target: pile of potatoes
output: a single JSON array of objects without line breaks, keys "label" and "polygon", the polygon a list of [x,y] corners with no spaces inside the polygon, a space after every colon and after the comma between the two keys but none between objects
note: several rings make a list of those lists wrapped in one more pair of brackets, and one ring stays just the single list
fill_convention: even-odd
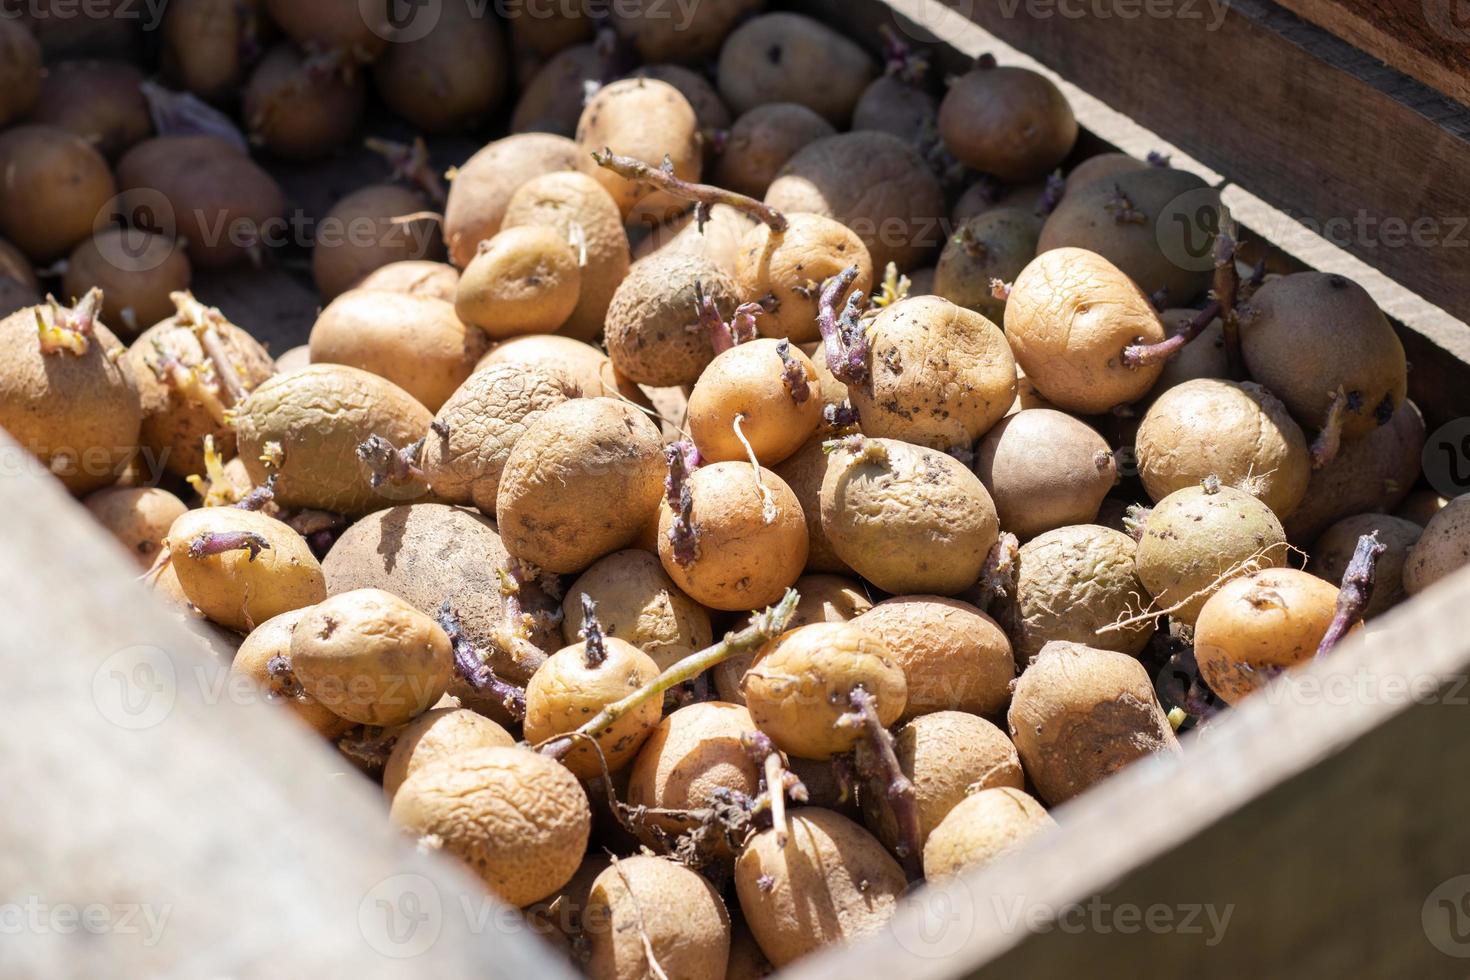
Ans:
[{"label": "pile of potatoes", "polygon": [[[705,0],[686,33],[632,3],[601,24],[585,16],[500,19],[454,0],[427,32],[376,21],[360,0],[174,0],[151,59],[125,30],[72,37],[63,24],[0,17],[0,425],[130,553],[145,586],[221,658],[385,792],[385,820],[458,860],[591,977],[747,977],[882,930],[909,886],[983,866],[1054,826],[1051,810],[1140,758],[1180,752],[1178,737],[1318,652],[1328,634],[1374,618],[1470,562],[1470,502],[1415,494],[1425,424],[1407,395],[1405,350],[1366,290],[1341,276],[1183,262],[1178,199],[1220,207],[1194,174],[1115,153],[1079,160],[1077,123],[1062,91],[1038,73],[985,60],[945,85],[862,39],[756,0]],[[317,290],[321,311],[290,350],[266,350],[249,309],[212,306],[211,275],[252,263],[279,267]],[[339,175],[324,215],[369,233],[278,249],[265,230],[295,210],[303,175]],[[1382,545],[1370,598],[1339,593],[1366,534]],[[1197,665],[1182,696],[1178,665]]]}]

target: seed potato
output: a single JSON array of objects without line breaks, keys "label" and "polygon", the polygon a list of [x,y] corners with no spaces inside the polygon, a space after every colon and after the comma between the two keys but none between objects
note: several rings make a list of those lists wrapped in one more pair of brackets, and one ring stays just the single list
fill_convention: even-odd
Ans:
[{"label": "seed potato", "polygon": [[0,28],[0,94],[0,126],[5,126],[29,114],[41,96],[43,79],[41,46],[29,29],[17,19],[6,17]]},{"label": "seed potato", "polygon": [[[604,659],[598,660],[590,654],[585,642],[576,643],[553,654],[532,676],[526,692],[525,738],[534,745],[574,731],[608,705],[627,696],[659,675],[659,668],[652,658],[626,641],[608,636],[604,641]],[[627,767],[662,717],[662,701],[651,698],[595,734],[596,746],[579,739],[560,761],[581,779],[589,779],[601,774],[603,763],[612,772]]]},{"label": "seed potato", "polygon": [[1104,498],[1118,481],[1117,461],[1107,442],[1089,426],[1070,415],[1047,408],[1026,408],[1000,421],[976,446],[975,470],[995,504],[1001,527],[1024,541],[1062,526],[1094,523]]},{"label": "seed potato", "polygon": [[747,751],[741,746],[741,736],[758,730],[749,712],[744,706],[718,701],[692,703],[673,712],[659,723],[642,747],[630,771],[627,800],[630,806],[675,809],[694,809],[716,805],[722,791],[736,791],[752,797],[759,792],[761,775]]},{"label": "seed potato", "polygon": [[458,707],[436,707],[420,715],[403,728],[397,737],[384,768],[383,788],[390,801],[407,778],[424,768],[438,762],[482,748],[510,748],[515,746],[515,739],[501,726],[494,721],[473,711]]},{"label": "seed potato", "polygon": [[510,133],[517,134],[537,132],[570,138],[574,136],[584,107],[585,94],[589,86],[603,84],[606,62],[592,43],[574,45],[558,52],[538,68],[533,76],[520,87],[519,97],[510,125]]},{"label": "seed potato", "polygon": [[588,975],[596,980],[636,980],[648,976],[651,958],[666,975],[695,980],[725,980],[730,944],[730,920],[722,898],[702,875],[672,860],[647,854],[620,860],[599,875],[592,886],[585,915],[590,943]]},{"label": "seed potato", "polygon": [[1422,526],[1408,520],[1384,514],[1361,514],[1338,521],[1319,537],[1312,548],[1307,571],[1330,583],[1340,583],[1353,556],[1359,537],[1375,532],[1386,549],[1378,558],[1373,593],[1364,612],[1364,619],[1373,619],[1407,598],[1403,579],[1408,557],[1424,530]]},{"label": "seed potato", "polygon": [[172,525],[188,508],[178,497],[166,490],[156,487],[113,487],[94,491],[81,501],[95,520],[113,536],[143,569],[149,568],[157,556]]},{"label": "seed potato", "polygon": [[[390,109],[424,134],[445,134],[472,128],[493,115],[510,95],[510,57],[501,20],[468,3],[448,3],[437,6],[438,16],[431,31],[415,39],[395,38],[371,69],[377,92]],[[532,19],[522,15],[515,20]]]},{"label": "seed potato", "polygon": [[571,584],[562,603],[562,635],[568,643],[575,643],[583,626],[582,596],[589,596],[596,604],[598,617],[607,636],[626,641],[648,654],[662,671],[684,657],[710,646],[713,640],[709,612],[682,592],[665,572],[656,554],[633,548],[613,553],[594,563]]},{"label": "seed potato", "polygon": [[757,106],[742,114],[734,123],[727,140],[725,151],[716,163],[715,180],[719,185],[757,199],[763,198],[785,164],[805,146],[817,140],[836,135],[834,126],[814,110],[795,102],[774,102]]},{"label": "seed potato", "polygon": [[824,283],[854,264],[860,269],[852,289],[867,293],[872,287],[873,267],[867,247],[852,230],[834,220],[815,214],[789,214],[787,230],[778,234],[765,224],[757,225],[743,240],[738,255],[734,280],[745,302],[762,303],[773,297],[772,309],[756,315],[757,328],[763,337],[789,338],[795,345],[820,340],[817,322],[820,292]]},{"label": "seed potato", "polygon": [[576,132],[580,168],[608,190],[627,222],[660,222],[687,209],[688,203],[640,182],[628,180],[596,164],[591,155],[606,149],[659,167],[667,156],[678,179],[698,182],[703,168],[703,145],[695,110],[677,88],[663,81],[641,78],[619,81],[603,87],[587,102]]},{"label": "seed potato", "polygon": [[764,5],[764,0],[714,0],[693,10],[677,13],[674,8],[661,5],[655,0],[632,0],[632,2],[615,5],[609,22],[620,38],[631,45],[643,61],[651,63],[662,62],[699,63],[718,53],[735,25],[748,15],[759,11]]},{"label": "seed potato", "polygon": [[873,62],[859,45],[823,23],[796,13],[776,12],[753,18],[732,32],[719,56],[718,86],[728,105],[739,115],[769,103],[799,103],[815,111],[836,127],[846,127],[866,87],[876,74]]},{"label": "seed potato", "polygon": [[[733,120],[730,112],[712,83],[701,72],[676,64],[659,64],[651,63],[636,68],[626,77],[652,79],[671,85],[683,95],[693,108],[702,133],[707,137],[711,133],[729,130]],[[705,153],[709,154],[711,147],[707,144]]]},{"label": "seed potato", "polygon": [[[148,103],[141,91],[145,78],[140,69],[127,61],[79,59],[55,63],[46,69],[39,99],[30,115],[31,122],[67,129],[91,143],[108,159],[114,159],[131,146],[152,134],[154,128]],[[14,92],[24,93],[29,82],[20,82]]]},{"label": "seed potato", "polygon": [[518,365],[527,370],[547,369],[568,374],[585,396],[618,398],[640,404],[646,400],[639,386],[616,369],[607,355],[591,344],[568,337],[548,335],[532,335],[498,343],[485,356],[476,369],[480,370],[496,364]]},{"label": "seed potato", "polygon": [[453,303],[456,295],[460,274],[456,268],[446,263],[419,259],[394,261],[374,269],[353,285],[358,289],[406,293],[412,295],[434,298]]},{"label": "seed potato", "polygon": [[1220,588],[1204,605],[1195,624],[1195,653],[1200,673],[1213,692],[1232,705],[1262,687],[1285,669],[1313,658],[1334,616],[1339,589],[1309,573],[1290,568],[1275,568],[1235,579]]},{"label": "seed potato", "polygon": [[[806,355],[786,341],[762,338],[735,346],[717,356],[703,372],[688,399],[687,428],[704,461],[721,462],[749,459],[746,442],[762,465],[776,465],[790,456],[819,428],[822,405],[812,388],[817,382],[816,372]],[[806,386],[804,395],[782,376],[788,363]]]},{"label": "seed potato", "polygon": [[489,144],[469,159],[453,176],[444,215],[443,232],[452,263],[460,269],[466,268],[476,255],[480,242],[493,238],[501,229],[506,209],[516,190],[530,179],[549,173],[577,169],[581,155],[578,146],[569,139],[554,134],[526,133],[509,136]]},{"label": "seed potato", "polygon": [[732,278],[706,259],[676,252],[663,251],[634,263],[613,298],[607,317],[605,342],[614,366],[632,380],[655,388],[695,383],[716,355],[711,336],[699,325],[695,283],[701,283],[706,296],[728,317],[740,303],[738,288]]},{"label": "seed potato", "polygon": [[261,12],[260,0],[172,0],[165,9],[161,26],[162,46],[161,58],[166,75],[181,88],[209,102],[218,102],[234,95],[246,79],[250,55],[257,42],[255,36]]},{"label": "seed potato", "polygon": [[995,296],[991,283],[995,280],[1011,284],[1036,256],[1039,228],[1034,213],[1017,208],[996,208],[969,220],[947,242],[936,267],[933,287],[936,294],[957,305],[978,313],[995,322],[1003,322],[1006,301]]},{"label": "seed potato", "polygon": [[996,716],[1005,708],[1016,673],[1016,663],[1011,644],[998,623],[976,607],[961,601],[938,596],[908,595],[881,601],[856,619],[853,623],[881,641],[890,651],[905,675],[909,695],[903,718],[912,719],[935,712],[967,712],[977,715]]},{"label": "seed potato", "polygon": [[987,864],[1019,846],[1032,837],[1055,826],[1055,822],[1038,802],[1019,788],[998,787],[981,790],[958,803],[929,836],[923,854],[924,875],[928,881],[938,881]]},{"label": "seed potato", "polygon": [[1462,496],[1454,499],[1428,522],[1421,536],[1410,552],[1403,571],[1403,582],[1406,592],[1411,596],[1416,595],[1443,579],[1451,576],[1470,561],[1470,497]]},{"label": "seed potato", "polygon": [[952,83],[939,109],[939,130],[947,149],[963,164],[1006,181],[1022,182],[1044,177],[1068,156],[1078,136],[1078,125],[1066,98],[1047,77],[1025,68],[993,65],[977,67]]},{"label": "seed potato", "polygon": [[727,205],[717,204],[711,209],[710,218],[701,231],[695,211],[690,211],[655,226],[634,247],[635,262],[657,255],[683,255],[706,261],[723,274],[732,277],[737,274],[740,251],[748,234],[757,226],[755,220],[743,212]]},{"label": "seed potato", "polygon": [[94,287],[103,291],[102,318],[125,336],[133,336],[146,327],[171,316],[174,311],[171,293],[189,290],[193,270],[183,250],[171,238],[130,228],[112,228],[101,231],[77,245],[68,258],[62,282],[62,293],[75,301]]},{"label": "seed potato", "polygon": [[289,661],[291,643],[295,628],[312,607],[303,607],[271,618],[253,629],[240,645],[231,665],[231,675],[246,678],[256,686],[267,704],[283,706],[298,720],[326,739],[338,739],[352,727],[352,723],[331,711],[304,690],[291,672],[272,671],[272,661],[283,657]]},{"label": "seed potato", "polygon": [[[417,192],[397,185],[379,184],[361,188],[338,200],[322,221],[322,229],[312,249],[313,278],[319,292],[329,301],[354,288],[368,288],[364,280],[376,270],[397,263],[419,262],[436,265],[432,260],[443,258],[444,251],[436,219],[424,218],[406,219],[429,210],[428,202]],[[390,291],[409,292],[414,290],[397,288]]]},{"label": "seed potato", "polygon": [[323,70],[313,66],[305,53],[287,42],[273,47],[254,69],[243,95],[242,113],[252,141],[274,156],[293,161],[314,161],[345,145],[361,122],[366,106],[366,85],[361,73]]},{"label": "seed potato", "polygon": [[0,133],[0,175],[4,175],[0,200],[0,233],[21,249],[34,264],[45,265],[63,258],[92,233],[94,222],[107,221],[107,209],[118,189],[105,158],[87,141],[69,131],[55,126],[19,125]]},{"label": "seed potato", "polygon": [[833,456],[824,448],[825,436],[819,431],[792,455],[774,468],[774,472],[790,487],[802,510],[808,533],[808,556],[806,571],[815,573],[851,574],[851,568],[839,558],[828,539],[821,520],[821,489]]}]

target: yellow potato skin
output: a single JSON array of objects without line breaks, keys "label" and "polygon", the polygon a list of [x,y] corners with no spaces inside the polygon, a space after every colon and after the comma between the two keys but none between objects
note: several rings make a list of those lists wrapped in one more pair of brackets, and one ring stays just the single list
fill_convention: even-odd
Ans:
[{"label": "yellow potato skin", "polygon": [[273,676],[268,668],[275,657],[289,657],[291,642],[295,627],[312,607],[303,607],[274,617],[256,627],[242,642],[231,665],[231,674],[249,678],[259,689],[265,702],[285,706],[294,717],[325,738],[332,739],[340,737],[352,727],[352,723],[331,711],[297,685],[290,682],[295,679]]},{"label": "yellow potato skin", "polygon": [[1057,825],[1043,806],[1019,787],[997,787],[984,789],[968,797],[954,807],[928,837],[923,854],[924,875],[928,881],[938,881],[987,864],[1020,845],[1030,838]]},{"label": "yellow potato skin", "polygon": [[592,980],[640,980],[649,976],[648,965],[650,954],[667,976],[688,980],[725,980],[731,937],[729,915],[719,894],[703,875],[670,859],[646,854],[620,860],[597,876],[590,890],[584,915],[590,947],[587,971]]},{"label": "yellow potato skin", "polygon": [[576,310],[583,280],[578,256],[564,236],[549,227],[524,226],[504,229],[492,239],[482,243],[460,279],[454,307],[460,319],[479,327],[496,340],[528,334],[553,333],[562,327]]},{"label": "yellow potato skin", "polygon": [[[604,640],[606,659],[594,665],[587,661],[585,643],[578,643],[556,652],[532,677],[526,693],[525,738],[534,745],[576,730],[608,705],[625,697],[660,675],[659,668],[652,658],[625,641],[608,637]],[[580,739],[560,761],[580,778],[589,779],[601,774],[604,760],[609,771],[617,771],[630,763],[662,716],[662,699],[647,700],[609,726],[595,733],[598,749]]]},{"label": "yellow potato skin", "polygon": [[626,222],[660,222],[687,209],[689,203],[639,181],[627,179],[598,165],[590,156],[610,148],[616,155],[629,156],[656,167],[669,157],[676,178],[697,183],[703,171],[703,142],[696,113],[686,98],[672,85],[655,79],[633,78],[603,86],[587,103],[577,127],[578,166],[604,187],[617,203]]},{"label": "yellow potato skin", "polygon": [[118,540],[143,570],[150,567],[161,549],[172,524],[189,509],[179,498],[165,489],[153,487],[112,487],[93,492],[81,501],[96,521]]},{"label": "yellow potato skin", "polygon": [[756,314],[757,329],[765,337],[790,339],[796,345],[820,340],[817,322],[820,289],[827,280],[855,264],[859,271],[853,289],[866,293],[872,289],[874,270],[868,248],[853,230],[821,214],[787,214],[788,226],[784,232],[775,232],[767,224],[759,224],[745,236],[738,253],[735,279],[744,301],[758,303],[774,297],[770,310]]},{"label": "yellow potato skin", "polygon": [[1204,605],[1195,624],[1196,659],[1202,676],[1216,694],[1233,705],[1262,687],[1284,669],[1312,659],[1333,618],[1339,589],[1309,573],[1289,568],[1263,570],[1225,583]]},{"label": "yellow potato skin", "polygon": [[400,731],[384,768],[383,789],[390,802],[403,782],[417,771],[442,760],[480,748],[514,747],[515,740],[508,731],[496,722],[474,711],[460,707],[436,707],[419,716]]},{"label": "yellow potato skin", "polygon": [[818,378],[810,359],[795,346],[785,342],[785,355],[808,384],[805,396],[801,402],[783,377],[782,341],[763,338],[738,345],[718,355],[701,376],[688,400],[688,429],[703,458],[710,462],[745,460],[750,456],[735,430],[736,420],[762,466],[778,464],[794,453],[819,428],[822,406],[817,390]]}]

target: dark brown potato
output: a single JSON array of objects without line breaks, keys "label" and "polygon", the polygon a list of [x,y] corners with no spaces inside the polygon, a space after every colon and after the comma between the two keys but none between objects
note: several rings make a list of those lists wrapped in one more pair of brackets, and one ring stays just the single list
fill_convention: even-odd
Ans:
[{"label": "dark brown potato", "polygon": [[871,130],[887,132],[915,145],[922,151],[928,151],[938,139],[938,102],[929,92],[892,74],[886,74],[874,80],[865,90],[854,111],[851,129],[856,130]]},{"label": "dark brown potato", "polygon": [[852,40],[823,23],[798,14],[782,12],[755,17],[734,31],[719,56],[719,88],[729,106],[739,114],[771,102],[795,102],[808,106],[839,128],[847,125],[862,94],[876,73],[874,64],[865,51]]},{"label": "dark brown potato", "polygon": [[754,108],[735,121],[727,140],[725,149],[716,166],[715,181],[720,185],[758,199],[763,198],[780,171],[795,154],[810,143],[837,134],[833,125],[812,109],[796,103],[770,103]]},{"label": "dark brown potato", "polygon": [[511,133],[539,132],[567,137],[573,137],[582,112],[587,84],[601,84],[606,69],[604,60],[592,44],[578,44],[561,51],[543,65],[523,87],[511,121]]},{"label": "dark brown potato", "polygon": [[612,6],[610,23],[619,36],[633,47],[643,62],[698,63],[716,54],[736,24],[743,18],[762,9],[766,0],[701,0],[697,4],[683,7],[654,0],[627,0]]},{"label": "dark brown potato", "polygon": [[7,15],[0,18],[0,126],[5,126],[30,112],[40,96],[42,89],[42,49],[34,35],[19,21]]},{"label": "dark brown potato", "polygon": [[541,58],[551,58],[572,46],[592,41],[596,26],[591,12],[593,5],[587,0],[572,0],[567,3],[536,5],[526,5],[523,10],[506,9],[516,50],[524,49]]},{"label": "dark brown potato", "polygon": [[1325,531],[1313,545],[1307,571],[1331,583],[1340,583],[1362,535],[1377,532],[1378,540],[1388,548],[1378,559],[1375,584],[1372,596],[1364,612],[1365,620],[1380,615],[1405,599],[1406,593],[1404,581],[1405,566],[1410,553],[1425,529],[1414,522],[1385,514],[1361,514],[1338,521]]},{"label": "dark brown potato", "polygon": [[509,61],[504,30],[491,10],[471,3],[451,2],[439,5],[440,16],[425,37],[393,42],[373,66],[373,78],[377,91],[388,107],[423,133],[438,134],[464,129],[491,116],[509,95]]},{"label": "dark brown potato", "polygon": [[386,8],[358,0],[314,0],[310,3],[303,3],[298,0],[263,0],[273,22],[300,46],[335,53],[354,61],[368,64],[384,52],[395,33]]},{"label": "dark brown potato", "polygon": [[1022,182],[1043,177],[1066,158],[1077,138],[1079,126],[1063,93],[1046,77],[1023,67],[981,65],[953,83],[940,108],[939,125],[946,147],[961,163],[1005,181]]},{"label": "dark brown potato", "polygon": [[135,65],[120,61],[80,60],[59,63],[48,67],[40,97],[30,117],[33,122],[67,129],[91,143],[108,159],[115,159],[128,148],[152,134],[153,126],[147,101],[142,94],[143,74]]},{"label": "dark brown potato", "polygon": [[288,160],[310,160],[319,158],[346,143],[356,128],[365,110],[366,88],[361,73],[324,70],[309,63],[306,55],[291,45],[282,43],[270,51],[255,69],[244,93],[242,113],[253,140],[270,153]]},{"label": "dark brown potato", "polygon": [[86,141],[67,130],[52,126],[26,125],[13,128],[0,135],[0,172],[3,176],[3,191],[0,195],[0,232],[37,264],[48,264],[65,256],[91,233],[95,223],[108,220],[105,212],[117,189],[105,158]]},{"label": "dark brown potato", "polygon": [[183,249],[171,238],[136,229],[114,227],[100,232],[80,243],[68,259],[62,290],[68,300],[78,299],[94,286],[104,291],[103,319],[121,335],[131,338],[147,327],[172,316],[176,309],[170,297],[173,292],[188,290],[193,272]]},{"label": "dark brown potato", "polygon": [[431,261],[443,258],[444,250],[437,220],[430,218],[403,219],[429,211],[429,204],[417,191],[391,184],[377,184],[363,187],[341,198],[321,221],[312,250],[312,270],[315,283],[324,300],[330,300],[355,287],[370,273],[393,263],[411,261]]},{"label": "dark brown potato", "polygon": [[184,89],[208,101],[220,101],[232,95],[244,82],[252,56],[257,54],[261,21],[260,0],[169,0],[162,26],[162,59],[166,75]]}]

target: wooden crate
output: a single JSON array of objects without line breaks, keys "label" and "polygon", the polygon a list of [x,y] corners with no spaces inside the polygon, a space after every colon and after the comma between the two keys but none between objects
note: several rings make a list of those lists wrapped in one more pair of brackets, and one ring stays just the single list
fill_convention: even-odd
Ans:
[{"label": "wooden crate", "polygon": [[[0,497],[8,553],[0,564],[0,657],[11,696],[0,732],[0,769],[8,803],[0,809],[0,976],[398,976],[565,977],[571,974],[449,860],[417,854],[388,828],[383,800],[328,748],[230,691],[220,662],[130,578],[137,573],[52,482],[33,472],[24,453],[0,435]],[[1231,714],[1177,757],[1146,760],[1056,812],[1062,828],[977,874],[917,893],[885,934],[788,969],[789,978],[1119,977],[1465,976],[1470,959],[1470,794],[1457,753],[1470,746],[1470,636],[1461,625],[1470,590],[1468,572],[1395,612],[1331,659],[1295,674]],[[1395,319],[1414,363],[1413,393],[1435,425],[1470,413],[1470,332],[1453,316],[1470,310],[1464,259],[1348,254],[1303,231],[1290,215],[1329,214],[1345,200],[1399,214],[1466,213],[1466,132],[1458,106],[1394,97],[1410,89],[1358,77],[1363,57],[1280,9],[1248,0],[1229,7],[1222,28],[1203,41],[1169,23],[1038,22],[1004,16],[998,0],[947,0],[985,28],[928,0],[795,0],[792,5],[869,40],[882,22],[941,37],[939,64],[957,72],[977,53],[1058,71],[1094,149],[1162,150],[1226,188],[1235,215],[1270,239],[1274,265],[1338,270],[1364,283]],[[1313,0],[1290,0],[1292,8],[1376,50]],[[1447,89],[1433,64],[1417,61],[1419,78]]]}]

